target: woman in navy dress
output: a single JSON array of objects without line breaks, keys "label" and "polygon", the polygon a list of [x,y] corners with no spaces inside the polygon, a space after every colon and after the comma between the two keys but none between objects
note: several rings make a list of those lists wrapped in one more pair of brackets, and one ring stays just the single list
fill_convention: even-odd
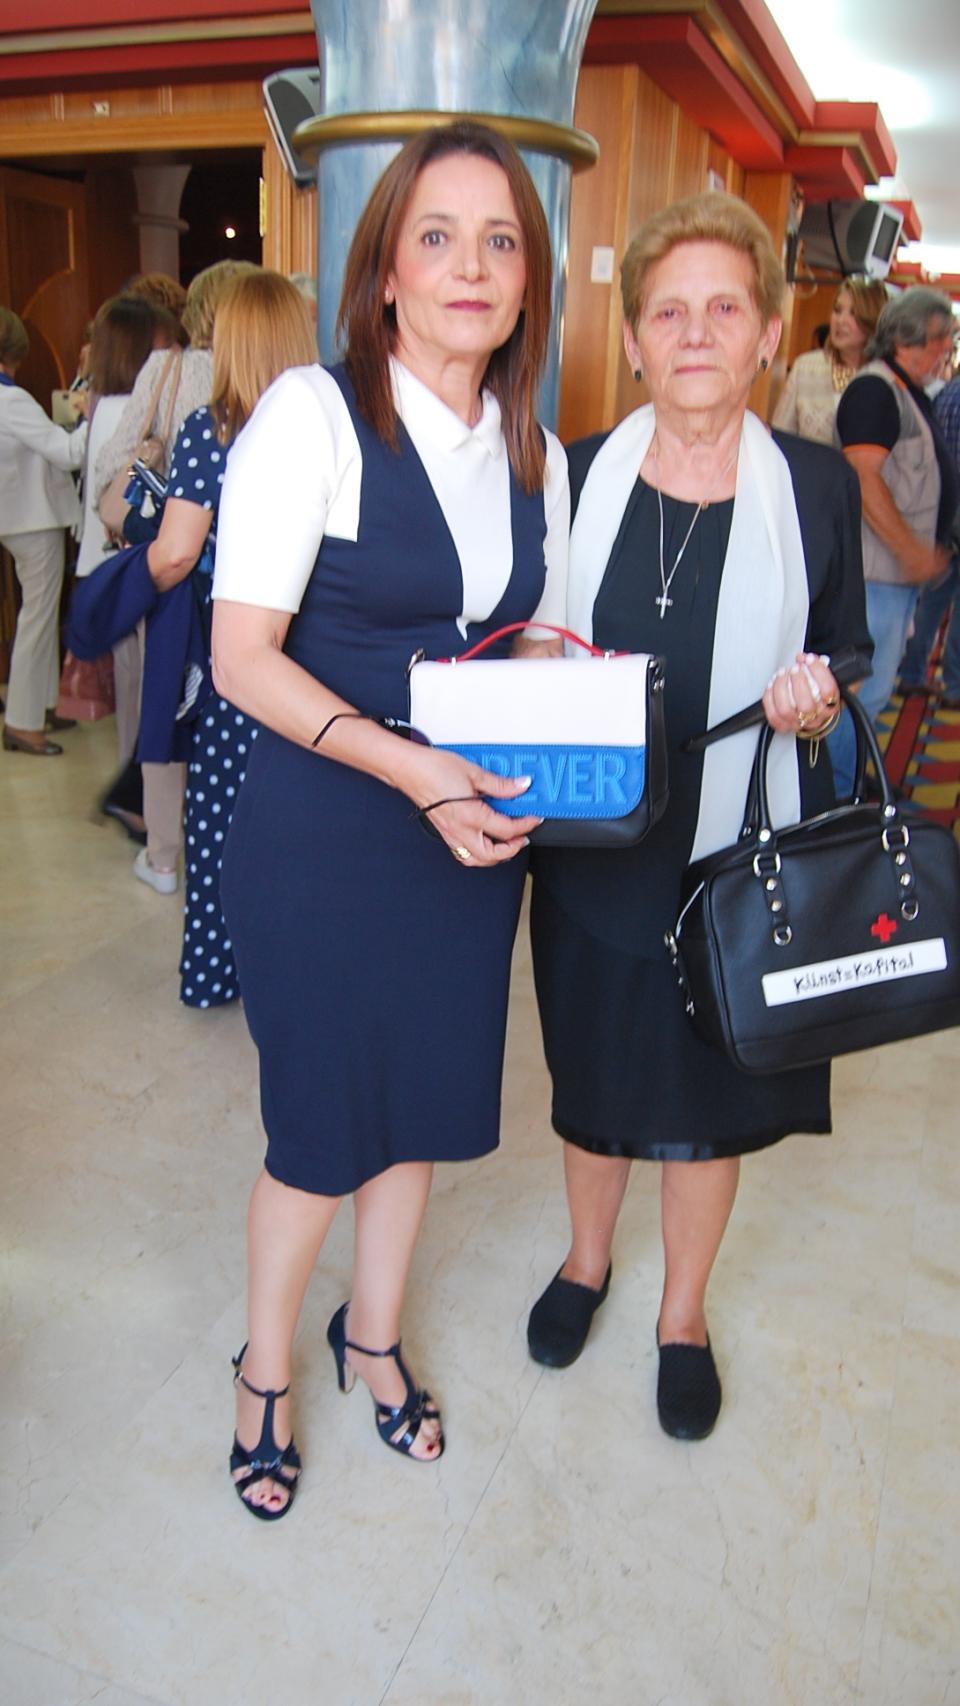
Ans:
[{"label": "woman in navy dress", "polygon": [[[239,277],[220,306],[214,331],[212,396],[210,404],[191,413],[179,430],[172,454],[167,499],[159,532],[148,552],[148,567],[156,584],[164,591],[192,573],[208,633],[211,616],[213,553],[211,549],[229,450],[262,394],[282,371],[311,360],[316,341],[302,296],[280,274],[258,270]],[[234,1001],[240,995],[231,944],[220,906],[219,880],[224,843],[257,729],[251,718],[213,691],[197,719],[187,771],[185,802],[185,922],[180,971],[183,1004],[204,1009]],[[137,859],[147,862],[146,848]]]},{"label": "woman in navy dress", "polygon": [[497,1146],[509,968],[533,818],[506,819],[482,799],[525,790],[378,725],[408,715],[407,665],[414,651],[451,656],[508,621],[554,620],[562,611],[568,501],[564,453],[533,415],[551,308],[547,225],[530,178],[512,147],[483,126],[460,124],[426,133],[405,146],[373,191],[348,255],[341,308],[344,366],[286,374],[262,401],[232,454],[221,508],[215,586],[213,670],[220,690],[261,724],[224,856],[223,892],[248,1020],[260,1054],[261,1106],[269,1146],[249,1212],[249,1343],[238,1359],[238,1427],[231,1464],[240,1499],[261,1518],[275,1519],[289,1510],[299,1474],[287,1400],[293,1335],[307,1283],[342,1195],[354,1193],[356,1232],[352,1300],[335,1313],[328,1334],[344,1391],[358,1372],[373,1394],[377,1427],[386,1444],[423,1461],[436,1460],[444,1447],[439,1412],[402,1363],[398,1332],[405,1285],[436,1162],[479,1157]]}]

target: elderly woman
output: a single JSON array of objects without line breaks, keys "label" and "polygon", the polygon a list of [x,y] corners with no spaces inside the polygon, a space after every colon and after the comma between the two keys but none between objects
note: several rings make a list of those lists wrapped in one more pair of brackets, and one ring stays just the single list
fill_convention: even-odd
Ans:
[{"label": "elderly woman", "polygon": [[799,356],[792,367],[786,385],[773,414],[773,427],[828,445],[835,444],[835,421],[840,396],[864,362],[866,345],[874,333],[879,316],[887,300],[886,288],[882,282],[849,278],[840,285],[835,295],[829,323],[829,333],[823,348]]},{"label": "elderly woman", "polygon": [[[868,625],[874,643],[873,674],[861,687],[861,702],[873,720],[883,711],[892,691],[922,586],[944,574],[949,564],[953,527],[960,495],[960,476],[924,388],[936,377],[952,347],[954,320],[950,299],[926,285],[911,287],[885,306],[869,351],[871,359],[844,393],[837,413],[837,436],[860,483],[863,510],[862,543]],[[854,782],[855,744],[851,719],[847,713],[830,744],[839,794],[848,795]]]},{"label": "elderly woman", "polygon": [[759,698],[777,733],[773,784],[781,823],[832,799],[828,765],[812,743],[834,718],[839,691],[824,654],[848,642],[866,646],[856,484],[834,450],[769,432],[746,408],[750,386],[778,347],[783,275],[764,225],[742,201],[707,193],[661,211],[644,225],[623,260],[624,344],[635,377],[646,379],[652,399],[611,432],[583,441],[569,451],[574,504],[567,622],[602,647],[659,653],[666,658],[666,718],[670,773],[669,811],[639,848],[627,851],[543,850],[536,858],[532,923],[537,990],[553,1092],[553,1125],[563,1140],[572,1240],[561,1269],[531,1312],[527,1337],[535,1360],[560,1367],[575,1360],[611,1280],[611,1242],[633,1159],[661,1162],[665,1279],[658,1320],[660,1421],[667,1433],[689,1440],[711,1432],[722,1396],[707,1329],[704,1294],[737,1189],[740,1155],[774,1143],[792,1131],[830,1131],[828,1067],[750,1078],[697,1038],[686,1017],[662,940],[675,921],[686,863],[737,839],[757,736],[747,731],[691,757],[684,740]]},{"label": "elderly woman", "polygon": [[3,740],[4,750],[35,756],[61,755],[64,748],[46,737],[46,722],[57,702],[60,669],[58,617],[65,562],[64,529],[80,520],[80,504],[71,475],[82,467],[87,437],[86,422],[70,434],[53,422],[29,392],[16,383],[16,372],[29,353],[29,337],[20,317],[0,306],[0,542],[11,552],[22,596],[10,665]]},{"label": "elderly woman", "polygon": [[557,441],[538,426],[534,407],[549,326],[551,261],[547,224],[529,174],[510,144],[484,126],[462,123],[429,131],[407,143],[376,185],[348,252],[341,306],[344,365],[294,370],[272,385],[231,452],[219,517],[212,658],[218,690],[261,724],[225,850],[221,887],[247,1017],[260,1054],[261,1102],[269,1147],[249,1211],[249,1343],[238,1359],[238,1429],[231,1463],[240,1498],[259,1518],[276,1519],[289,1510],[299,1476],[287,1398],[293,1336],[307,1284],[342,1196],[354,1195],[355,1229],[353,1292],[327,1329],[342,1391],[359,1375],[373,1395],[378,1433],[389,1448],[431,1462],[444,1448],[439,1413],[400,1357],[400,1308],[436,1162],[476,1158],[497,1146],[509,965],[524,880],[526,838],[537,819],[500,814],[482,796],[518,796],[529,782],[502,780],[457,756],[402,738],[381,720],[407,716],[407,666],[413,652],[450,656],[509,621],[554,620],[562,613],[569,509],[565,460]]}]

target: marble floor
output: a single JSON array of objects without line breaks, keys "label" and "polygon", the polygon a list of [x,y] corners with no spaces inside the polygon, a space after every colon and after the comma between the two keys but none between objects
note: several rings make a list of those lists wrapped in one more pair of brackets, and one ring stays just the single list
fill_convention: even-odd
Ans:
[{"label": "marble floor", "polygon": [[340,1215],[322,1255],[297,1344],[297,1432],[307,1471],[296,1511],[279,1526],[256,1525],[239,1510],[225,1470],[232,1421],[229,1358],[243,1339],[243,1206],[260,1156],[254,1055],[239,1011],[185,1012],[175,999],[179,906],[133,880],[130,843],[86,814],[110,761],[110,724],[68,733],[62,760],[0,757],[0,1104],[2,1183],[0,1358],[0,1701],[14,1706],[698,1706],[960,1706],[960,1034],[951,1033],[849,1060],[837,1068],[834,1138],[794,1138],[751,1160],[713,1285],[711,1324],[727,1397],[714,1437],[698,1446],[672,1443],[656,1424],[654,1324],[660,1277],[655,1172],[637,1169],[618,1238],[614,1286],[583,1358],[565,1374],[540,1370],[525,1354],[525,1312],[561,1258],[566,1233],[558,1145],[551,1133],[525,941],[517,947],[502,1147],[497,1157],[439,1175],[411,1286],[405,1336],[412,1360],[444,1402],[450,1446],[440,1466],[425,1470],[385,1452],[363,1394],[346,1405],[337,1393],[323,1327],[349,1285],[350,1212]]}]

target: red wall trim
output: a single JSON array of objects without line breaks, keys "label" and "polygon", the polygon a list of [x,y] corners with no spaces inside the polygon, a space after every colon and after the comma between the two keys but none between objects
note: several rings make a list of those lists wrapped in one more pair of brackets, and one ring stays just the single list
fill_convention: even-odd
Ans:
[{"label": "red wall trim", "polygon": [[152,24],[215,18],[226,19],[275,13],[302,13],[309,17],[309,5],[303,0],[136,0],[85,0],[68,3],[64,0],[3,0],[2,34],[29,33],[46,30],[71,30],[123,25],[148,26]]},{"label": "red wall trim", "polygon": [[673,99],[687,116],[717,139],[740,165],[752,170],[783,170],[783,143],[779,135],[691,17],[682,14],[597,18],[588,38],[585,56],[586,63],[636,63]]},{"label": "red wall trim", "polygon": [[42,92],[51,88],[110,87],[121,81],[135,86],[179,79],[190,73],[220,80],[239,73],[245,76],[303,64],[316,65],[316,40],[311,36],[294,36],[245,38],[229,40],[179,42],[30,54],[4,57],[0,37],[0,83],[15,84],[18,93]]}]

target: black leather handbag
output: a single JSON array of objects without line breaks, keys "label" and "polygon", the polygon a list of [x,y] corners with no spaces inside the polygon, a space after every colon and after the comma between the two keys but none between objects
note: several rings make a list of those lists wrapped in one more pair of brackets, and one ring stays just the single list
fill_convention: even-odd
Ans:
[{"label": "black leather handbag", "polygon": [[[854,802],[780,830],[771,826],[766,784],[766,764],[773,732],[766,724],[760,738],[739,842],[689,867],[676,929],[666,937],[692,1021],[699,1034],[749,1074],[778,1072],[960,1023],[960,847],[948,828],[903,810],[893,798],[872,725],[855,696],[843,693],[857,726],[859,760]],[[875,768],[881,795],[879,803],[865,802],[863,779],[868,755]]]}]

